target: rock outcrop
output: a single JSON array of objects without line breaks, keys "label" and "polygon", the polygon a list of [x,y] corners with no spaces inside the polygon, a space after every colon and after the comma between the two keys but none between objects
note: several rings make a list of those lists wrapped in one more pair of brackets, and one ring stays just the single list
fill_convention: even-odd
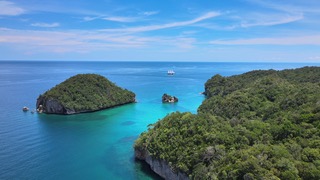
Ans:
[{"label": "rock outcrop", "polygon": [[54,99],[46,99],[45,97],[41,96],[40,96],[37,101],[36,105],[37,109],[37,112],[41,113],[56,114],[73,114],[83,112],[87,112],[85,111],[79,111],[77,112],[73,109],[69,109],[62,105],[58,100]]},{"label": "rock outcrop", "polygon": [[162,98],[162,102],[165,103],[173,103],[178,102],[178,98],[174,96],[171,96],[167,94],[163,94]]},{"label": "rock outcrop", "polygon": [[184,173],[179,171],[175,172],[166,161],[157,159],[152,157],[146,150],[141,150],[137,148],[135,148],[135,156],[137,159],[145,161],[149,165],[152,170],[160,176],[165,179],[176,180],[189,180],[188,176]]},{"label": "rock outcrop", "polygon": [[74,114],[79,113],[96,111],[113,107],[129,103],[135,102],[135,94],[129,90],[123,89],[117,86],[104,77],[96,74],[79,74],[72,77],[54,87],[38,97],[36,104],[37,110],[39,113],[58,114]]}]

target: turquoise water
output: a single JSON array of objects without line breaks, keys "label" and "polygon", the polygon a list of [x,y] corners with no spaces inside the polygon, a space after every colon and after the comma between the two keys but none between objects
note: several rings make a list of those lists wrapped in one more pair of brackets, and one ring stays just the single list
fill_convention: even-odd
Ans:
[{"label": "turquoise water", "polygon": [[[228,76],[256,69],[281,69],[301,67],[307,65],[318,65],[320,64],[268,63],[194,63],[154,62],[150,63],[142,62],[6,62],[2,61],[0,67],[0,179],[155,179],[159,178],[149,170],[145,164],[134,161],[133,150],[133,143],[140,133],[147,129],[147,125],[155,122],[170,113],[176,111],[189,111],[196,113],[197,108],[205,98],[200,93],[204,91],[204,82],[216,73]],[[32,114],[21,110],[24,105],[34,109],[36,100],[39,95],[57,84],[78,73],[97,73],[106,77],[120,86],[136,92],[138,103],[123,106],[98,112],[67,116],[38,114]],[[176,104],[161,104],[161,97],[164,92],[178,97],[180,101]],[[175,69],[175,76],[166,76],[167,69]]]}]

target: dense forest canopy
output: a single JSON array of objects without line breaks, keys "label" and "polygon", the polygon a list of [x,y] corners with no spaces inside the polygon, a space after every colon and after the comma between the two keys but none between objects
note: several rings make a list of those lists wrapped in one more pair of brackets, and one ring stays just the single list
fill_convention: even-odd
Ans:
[{"label": "dense forest canopy", "polygon": [[252,71],[244,74],[227,77],[216,75],[206,82],[205,89],[206,99],[198,109],[197,114],[175,112],[154,124],[150,125],[147,132],[142,133],[135,143],[134,149],[146,151],[153,157],[167,161],[173,170],[185,172],[192,179],[309,179],[320,180],[320,67],[305,67],[300,69],[279,71],[271,70],[264,70]]},{"label": "dense forest canopy", "polygon": [[100,75],[94,74],[79,74],[70,78],[54,87],[43,94],[39,96],[38,101],[40,98],[42,102],[52,99],[57,100],[63,106],[67,109],[71,109],[79,112],[84,111],[93,111],[107,108],[135,101],[135,94],[130,91],[117,86],[112,82]]}]

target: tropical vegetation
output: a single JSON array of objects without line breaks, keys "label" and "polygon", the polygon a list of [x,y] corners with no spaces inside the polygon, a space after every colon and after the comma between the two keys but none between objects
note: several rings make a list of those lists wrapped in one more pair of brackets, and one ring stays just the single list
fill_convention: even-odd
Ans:
[{"label": "tropical vegetation", "polygon": [[198,109],[197,114],[175,112],[153,124],[149,125],[148,131],[142,133],[135,143],[134,148],[140,151],[147,151],[153,158],[165,160],[175,172],[179,171],[188,174],[191,179],[309,179],[320,180],[320,67],[305,67],[300,69],[279,71],[271,70],[259,70],[228,77],[224,77],[220,75],[215,75],[205,83],[205,91],[206,99]]},{"label": "tropical vegetation", "polygon": [[67,109],[70,109],[81,112],[82,111],[93,111],[107,108],[135,101],[135,94],[130,91],[117,86],[106,78],[100,75],[94,74],[78,74],[68,79],[49,90],[44,93],[44,94],[39,96],[38,100],[44,101],[52,99],[57,100],[61,105]]}]

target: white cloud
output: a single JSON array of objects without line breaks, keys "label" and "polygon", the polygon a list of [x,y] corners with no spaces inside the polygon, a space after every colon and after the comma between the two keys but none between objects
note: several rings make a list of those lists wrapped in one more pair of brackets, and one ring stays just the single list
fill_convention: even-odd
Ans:
[{"label": "white cloud", "polygon": [[237,14],[239,12],[225,12],[221,17],[224,21],[223,23],[215,22],[208,22],[198,23],[192,26],[199,27],[214,30],[225,31],[229,31],[241,28],[248,28],[260,26],[272,26],[285,24],[292,23],[302,20],[304,20],[304,15],[301,13],[294,14],[282,13],[263,13],[265,14],[252,12],[247,13]]},{"label": "white cloud", "polygon": [[305,36],[289,37],[269,38],[258,38],[248,39],[228,40],[215,40],[210,42],[211,44],[222,45],[320,45],[320,35],[314,35],[312,36]]},{"label": "white cloud", "polygon": [[61,24],[54,22],[56,23],[35,23],[31,24],[31,26],[38,27],[51,28],[55,27],[59,27],[60,25]]},{"label": "white cloud", "polygon": [[[90,52],[115,49],[132,48],[149,48],[160,47],[168,49],[189,50],[196,43],[196,39],[176,36],[155,36],[133,35],[136,32],[142,32],[167,28],[179,27],[191,25],[220,15],[218,12],[210,12],[188,21],[175,22],[161,25],[157,25],[131,28],[116,30],[118,29],[100,30],[92,30],[88,31],[84,30],[49,31],[33,30],[21,30],[4,28],[0,28],[0,43],[27,51],[31,51],[35,53],[45,52],[62,53],[68,52],[77,53]],[[34,23],[33,26],[42,27],[56,27],[60,25],[56,23],[49,24],[47,23]]]},{"label": "white cloud", "polygon": [[1,15],[10,16],[15,16],[20,15],[26,12],[23,8],[16,6],[13,2],[7,1],[0,1],[0,17]]},{"label": "white cloud", "polygon": [[154,15],[159,13],[159,11],[148,11],[140,13],[140,14],[147,16],[149,16]]},{"label": "white cloud", "polygon": [[87,16],[83,18],[83,21],[92,21],[98,19],[100,17],[91,17]]},{"label": "white cloud", "polygon": [[105,15],[93,16],[87,16],[83,18],[83,21],[91,21],[99,19],[110,21],[126,23],[131,22],[135,22],[144,18],[140,16],[149,16],[154,15],[160,13],[157,11],[147,11],[149,12],[145,12],[139,13],[139,16],[141,17],[132,17],[116,16],[109,16]]},{"label": "white cloud", "polygon": [[313,56],[311,57],[307,58],[310,60],[320,60],[320,56]]},{"label": "white cloud", "polygon": [[264,16],[258,15],[254,15],[255,19],[255,21],[253,22],[245,22],[241,23],[241,27],[245,27],[245,28],[249,27],[258,26],[271,26],[276,25],[285,24],[298,21],[303,19],[304,18],[303,14],[298,14],[296,15],[275,15],[262,15]]},{"label": "white cloud", "polygon": [[166,24],[158,25],[154,25],[135,27],[130,28],[112,29],[105,29],[101,31],[110,32],[115,32],[130,33],[134,33],[150,31],[163,29],[170,28],[186,26],[194,24],[198,22],[200,22],[220,15],[220,13],[216,12],[209,12],[197,18],[187,21],[183,21],[170,23]]},{"label": "white cloud", "polygon": [[68,31],[52,31],[30,30],[19,30],[4,28],[0,28],[0,44],[13,47],[15,49],[21,49],[27,52],[40,53],[46,52],[59,53],[65,53],[69,52],[74,53],[87,53],[97,51],[102,51],[114,49],[133,48],[133,49],[142,48],[163,47],[173,49],[191,49],[195,40],[191,38],[175,37],[151,37],[127,35],[115,33],[107,33],[99,31],[70,30]]},{"label": "white cloud", "polygon": [[271,9],[289,13],[314,13],[318,14],[319,12],[319,8],[320,2],[317,0],[309,0],[305,1],[297,0],[284,0],[280,1],[260,0],[247,0],[247,1],[265,8],[269,8]]},{"label": "white cloud", "polygon": [[138,18],[133,17],[129,17],[113,16],[101,16],[91,17],[87,16],[83,18],[83,21],[91,21],[99,19],[110,21],[117,22],[124,22],[122,23],[130,22],[134,22],[138,20]]},{"label": "white cloud", "polygon": [[120,17],[115,16],[111,17],[103,17],[102,19],[104,20],[118,22],[132,22],[136,21],[136,18],[126,17]]}]

